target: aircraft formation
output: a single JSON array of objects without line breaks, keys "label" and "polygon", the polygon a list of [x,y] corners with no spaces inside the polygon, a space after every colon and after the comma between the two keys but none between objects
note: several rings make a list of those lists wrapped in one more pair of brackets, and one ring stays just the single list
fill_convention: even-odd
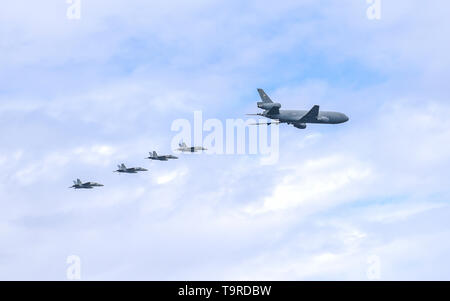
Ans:
[{"label": "aircraft formation", "polygon": [[[299,129],[306,129],[308,123],[315,124],[340,124],[348,121],[349,119],[344,113],[328,111],[320,111],[319,105],[315,105],[309,110],[280,110],[282,104],[273,102],[263,89],[257,89],[261,99],[261,102],[257,102],[257,107],[264,110],[264,112],[255,114],[246,114],[248,115],[261,116],[270,119],[270,121],[266,123],[255,123],[252,125],[265,125],[285,123],[293,126]],[[202,146],[188,146],[182,140],[176,150],[185,153],[191,153],[208,150]],[[84,183],[78,178],[70,188],[79,189],[91,189],[95,187],[101,187],[105,185],[94,182],[86,182]],[[114,172],[120,173],[135,174],[139,172],[149,171],[147,169],[140,167],[127,168],[122,162]],[[167,161],[171,159],[178,159],[178,157],[171,155],[158,155],[155,151],[148,153],[151,155],[145,159],[160,161]]]},{"label": "aircraft formation", "polygon": [[[145,172],[149,170],[142,167],[134,167],[128,168],[123,162],[121,164],[117,166],[118,170],[112,171],[115,172],[125,174],[135,174],[139,172]],[[83,183],[80,179],[78,179],[72,182],[75,184],[68,188],[81,189],[92,189],[95,187],[101,187],[105,185],[94,182],[87,182]],[[161,161],[167,161],[170,159],[178,159],[178,157],[171,155],[158,155],[155,151],[148,153],[151,155],[145,159]],[[179,148],[188,148],[193,150],[192,152],[202,151],[208,149],[201,147],[187,147],[184,142],[179,142]]]}]

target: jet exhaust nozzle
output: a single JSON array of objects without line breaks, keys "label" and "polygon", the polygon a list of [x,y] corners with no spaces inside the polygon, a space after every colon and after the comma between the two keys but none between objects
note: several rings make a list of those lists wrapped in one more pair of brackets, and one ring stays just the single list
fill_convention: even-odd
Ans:
[{"label": "jet exhaust nozzle", "polygon": [[295,127],[299,129],[306,129],[307,125],[304,123],[295,123],[294,126]]}]

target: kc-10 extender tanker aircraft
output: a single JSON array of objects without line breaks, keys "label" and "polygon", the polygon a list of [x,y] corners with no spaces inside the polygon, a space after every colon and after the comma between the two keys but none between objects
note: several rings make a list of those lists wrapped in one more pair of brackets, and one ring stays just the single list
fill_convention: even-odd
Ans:
[{"label": "kc-10 extender tanker aircraft", "polygon": [[309,111],[305,110],[280,110],[282,104],[273,102],[263,89],[257,89],[262,101],[257,103],[258,108],[266,110],[262,113],[252,114],[246,114],[251,115],[262,116],[274,120],[266,123],[257,123],[252,125],[266,125],[284,123],[291,124],[295,127],[301,129],[305,129],[307,123],[326,124],[335,124],[344,123],[350,119],[344,114],[339,112],[319,111],[319,105],[314,105]]}]

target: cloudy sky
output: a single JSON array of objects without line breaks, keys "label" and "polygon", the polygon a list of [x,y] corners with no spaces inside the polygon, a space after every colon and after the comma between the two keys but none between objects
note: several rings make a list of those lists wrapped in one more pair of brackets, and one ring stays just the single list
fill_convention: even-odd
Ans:
[{"label": "cloudy sky", "polygon": [[[81,19],[67,19],[68,4],[63,0],[28,1],[18,0],[0,4],[0,268],[0,280],[66,280],[67,257],[74,254],[81,259],[81,280],[450,280],[450,206],[450,109],[448,80],[450,76],[450,5],[441,1],[382,0],[381,20],[369,20],[366,13],[369,6],[365,0],[193,1],[81,0]],[[245,118],[245,113],[255,113],[259,86],[286,108],[306,109],[317,103],[322,109],[346,112],[351,121],[338,126],[310,125],[306,130],[280,125],[279,161],[273,165],[262,164],[261,155],[182,155],[178,161],[150,162],[144,160],[150,150],[172,154],[172,122],[177,118],[193,119],[193,111],[201,111],[205,119]],[[106,187],[85,191],[67,189],[75,178],[101,182]],[[121,163],[149,168],[150,172],[136,175],[118,175],[111,172]]]}]

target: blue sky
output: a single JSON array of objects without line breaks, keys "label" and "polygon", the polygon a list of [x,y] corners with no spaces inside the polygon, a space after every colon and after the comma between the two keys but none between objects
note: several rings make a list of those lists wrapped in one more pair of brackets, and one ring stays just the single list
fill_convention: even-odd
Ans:
[{"label": "blue sky", "polygon": [[[35,280],[66,280],[66,256],[75,255],[81,257],[82,280],[366,280],[371,256],[379,258],[381,280],[450,280],[449,207],[450,131],[448,94],[450,26],[446,13],[450,5],[439,1],[382,1],[381,20],[367,20],[365,0],[325,1],[282,0],[277,2],[251,1],[81,1],[81,20],[67,20],[65,1],[50,0],[35,2],[20,0],[3,4],[0,13],[0,158],[0,279]],[[280,126],[280,161],[274,166],[263,165],[257,156],[184,156],[178,161],[150,163],[143,160],[148,151],[170,152],[172,121],[178,118],[192,119],[194,110],[202,110],[204,118],[243,118],[245,113],[256,113],[257,87],[265,88],[267,93],[286,108],[308,108],[317,103],[325,110],[339,110],[351,117],[348,123],[336,126],[311,125],[303,131],[287,126]],[[119,162],[150,168],[150,173],[127,177],[110,172]],[[66,189],[76,177],[105,183],[105,187],[90,191],[75,191]]]}]

